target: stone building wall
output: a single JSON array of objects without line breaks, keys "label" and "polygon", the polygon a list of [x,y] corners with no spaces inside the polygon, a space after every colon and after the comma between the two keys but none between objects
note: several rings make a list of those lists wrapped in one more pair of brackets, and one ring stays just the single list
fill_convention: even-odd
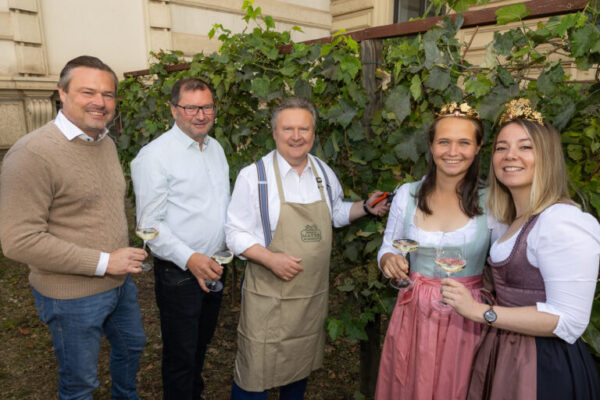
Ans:
[{"label": "stone building wall", "polygon": [[[219,23],[235,32],[241,32],[245,26],[242,9],[244,0],[0,0],[0,157],[20,137],[53,119],[57,111],[58,98],[56,87],[60,71],[67,61],[79,55],[86,54],[96,56],[112,67],[121,79],[124,72],[148,68],[149,51],[177,49],[190,56],[202,51],[209,53],[217,50],[219,43],[216,39],[209,40],[208,33],[214,23]],[[264,14],[273,16],[278,28],[285,29],[297,24],[305,33],[293,32],[293,40],[300,41],[329,36],[332,24],[328,0],[256,0],[255,7],[260,6]]]}]

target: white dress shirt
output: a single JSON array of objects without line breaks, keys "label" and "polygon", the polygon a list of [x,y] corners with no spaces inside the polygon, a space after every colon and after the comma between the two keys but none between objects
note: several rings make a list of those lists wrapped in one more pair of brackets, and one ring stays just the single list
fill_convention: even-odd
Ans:
[{"label": "white dress shirt", "polygon": [[[252,164],[242,169],[237,178],[227,214],[227,222],[225,226],[227,245],[238,256],[255,244],[265,246],[264,234],[261,219],[258,196],[258,178],[256,164]],[[300,176],[277,151],[273,151],[263,158],[268,187],[268,204],[272,235],[277,226],[280,210],[280,201],[273,164],[273,156],[277,157],[285,199],[289,202],[305,204],[321,200],[321,195],[309,161]],[[326,164],[322,163],[330,183],[333,201],[333,206],[329,200],[322,171],[314,157],[309,153],[308,157],[313,161],[317,176],[321,177],[326,201],[332,215],[333,225],[339,227],[349,224],[350,209],[353,203],[343,201],[343,190],[335,174]]]},{"label": "white dress shirt", "polygon": [[[559,321],[553,333],[568,343],[574,343],[584,332],[589,322],[598,273],[600,257],[600,226],[593,216],[583,212],[573,205],[554,204],[542,212],[527,238],[527,258],[531,265],[539,269],[543,279],[546,293],[546,302],[537,302],[537,310],[559,316]],[[520,230],[507,240],[493,243],[490,252],[491,261],[500,262],[508,258],[516,242]]]},{"label": "white dress shirt", "polygon": [[[65,117],[60,109],[55,119],[53,122],[68,140],[71,141],[76,138],[91,142],[95,140],[85,133],[78,127]],[[102,251],[94,274],[96,276],[104,276],[108,263],[110,254]],[[108,134],[108,129],[106,129],[98,136],[97,141],[101,140]]]},{"label": "white dress shirt", "polygon": [[224,245],[225,239],[223,228],[230,197],[229,169],[224,152],[218,141],[206,135],[201,149],[199,144],[179,129],[175,123],[173,128],[142,148],[131,164],[131,173],[136,199],[136,207],[138,220],[146,205],[152,209],[151,213],[159,222],[159,235],[148,243],[152,253],[162,259],[171,261],[184,270],[191,255],[196,252],[209,256]]}]

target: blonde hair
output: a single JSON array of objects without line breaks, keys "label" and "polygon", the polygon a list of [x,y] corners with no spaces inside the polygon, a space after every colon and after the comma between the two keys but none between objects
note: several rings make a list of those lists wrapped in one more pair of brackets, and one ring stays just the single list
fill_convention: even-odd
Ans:
[{"label": "blonde hair", "polygon": [[[535,122],[521,119],[516,119],[502,125],[499,132],[505,127],[511,124],[516,124],[523,128],[532,142],[535,161],[534,174],[530,195],[529,206],[524,213],[526,219],[532,215],[540,213],[553,204],[562,203],[575,204],[571,199],[568,188],[566,166],[563,153],[560,135],[556,129],[547,124],[543,126]],[[489,183],[489,189],[487,201],[488,210],[502,223],[511,223],[516,217],[516,209],[509,189],[499,181],[495,175],[492,161],[490,166]],[[492,146],[492,151],[495,151],[499,134],[497,135]]]}]

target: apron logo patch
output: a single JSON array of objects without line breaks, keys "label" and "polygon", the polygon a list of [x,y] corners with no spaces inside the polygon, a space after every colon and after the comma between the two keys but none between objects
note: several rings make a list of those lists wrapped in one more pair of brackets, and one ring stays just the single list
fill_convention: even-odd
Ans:
[{"label": "apron logo patch", "polygon": [[300,232],[301,234],[301,240],[304,242],[320,242],[321,240],[321,232],[317,225],[306,225],[306,227]]}]

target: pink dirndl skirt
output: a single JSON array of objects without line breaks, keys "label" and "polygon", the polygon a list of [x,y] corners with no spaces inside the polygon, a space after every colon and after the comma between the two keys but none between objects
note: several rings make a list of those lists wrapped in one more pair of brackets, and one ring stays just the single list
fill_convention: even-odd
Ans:
[{"label": "pink dirndl skirt", "polygon": [[[474,352],[479,342],[482,325],[466,319],[456,313],[442,314],[431,308],[431,301],[440,297],[441,278],[426,277],[416,273],[410,273],[414,284],[413,288],[399,295],[388,328],[381,357],[375,400],[420,399],[426,400],[439,399],[465,399],[467,391]],[[469,289],[476,300],[481,301],[482,275],[452,278],[462,283]]]}]

